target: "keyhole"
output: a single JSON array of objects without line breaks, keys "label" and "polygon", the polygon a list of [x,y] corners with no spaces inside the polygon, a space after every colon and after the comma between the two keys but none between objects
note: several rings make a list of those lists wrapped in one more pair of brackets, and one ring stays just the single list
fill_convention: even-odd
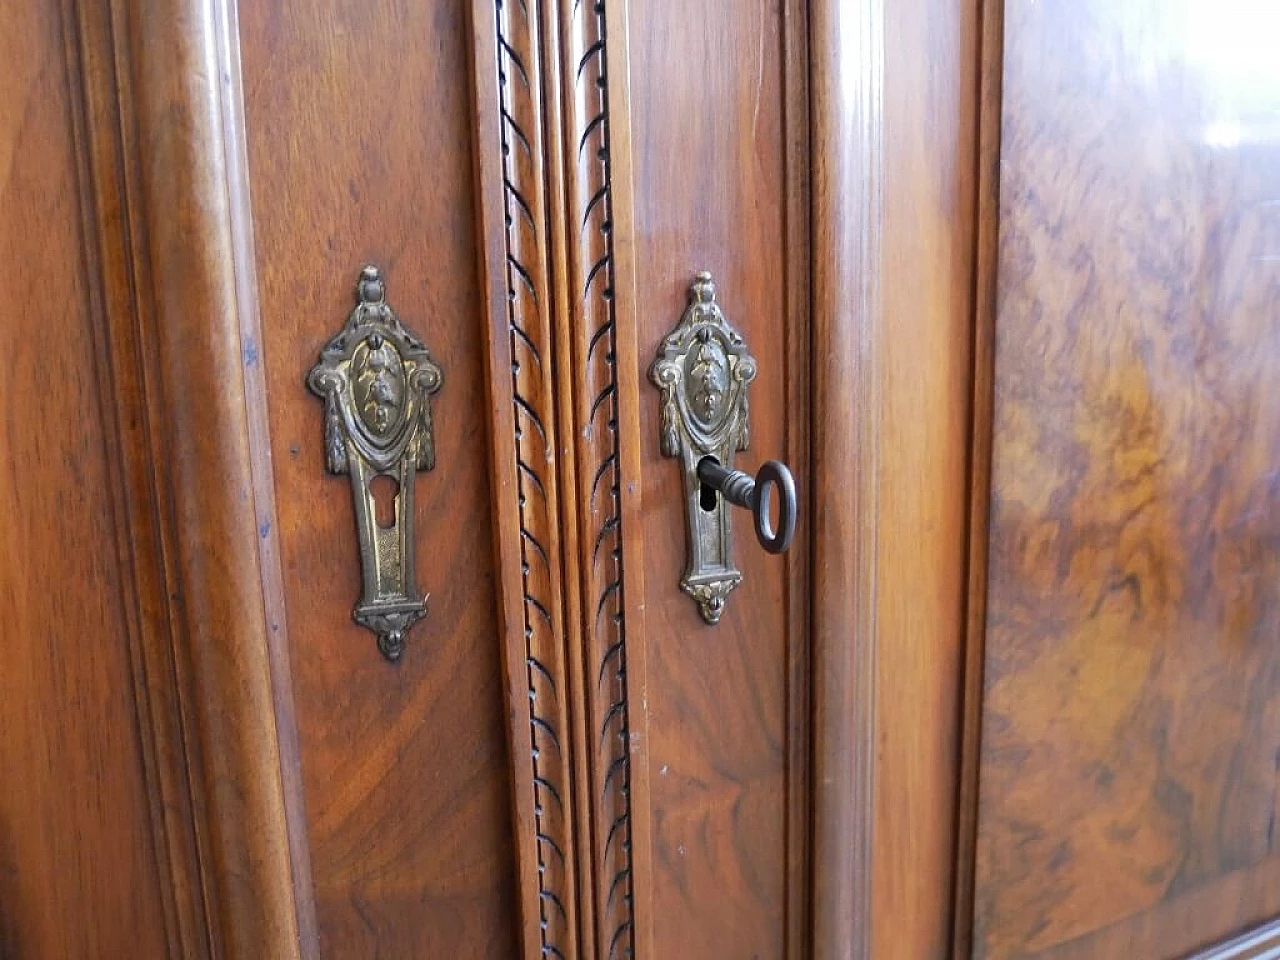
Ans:
[{"label": "keyhole", "polygon": [[376,524],[383,529],[390,529],[395,525],[399,488],[399,483],[391,476],[381,474],[374,477],[369,484],[369,491],[374,501]]},{"label": "keyhole", "polygon": [[[718,501],[718,492],[715,488],[704,482],[700,483],[700,492],[699,501],[701,509],[707,512],[715,511]],[[713,457],[706,457],[702,459],[719,465],[719,461]]]}]

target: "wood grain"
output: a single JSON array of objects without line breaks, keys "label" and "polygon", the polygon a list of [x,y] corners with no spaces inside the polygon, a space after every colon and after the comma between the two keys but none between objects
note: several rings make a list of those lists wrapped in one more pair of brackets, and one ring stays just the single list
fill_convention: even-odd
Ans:
[{"label": "wood grain", "polygon": [[[783,956],[798,958],[812,955],[814,749],[813,740],[812,539],[807,538],[785,555],[785,604],[789,641],[784,669],[786,686],[786,846]],[[810,74],[810,6],[786,5],[782,12],[784,181],[786,185],[784,226],[787,257],[783,279],[786,315],[808,325],[807,335],[789,335],[784,347],[786,409],[814,411],[812,305],[814,252],[812,202]],[[812,423],[787,427],[783,460],[813,477]],[[815,515],[812,479],[800,485],[801,509],[806,517]]]},{"label": "wood grain", "polygon": [[1096,958],[1127,957],[1139,949],[1144,956],[1209,960],[1233,958],[1233,950],[1244,950],[1244,956],[1250,956],[1247,949],[1259,944],[1269,949],[1275,948],[1275,922],[1269,922],[1256,929],[1256,934],[1236,938],[1233,931],[1227,931],[1231,938],[1223,942],[1221,929],[1205,934],[1205,918],[1235,914],[1265,915],[1274,897],[1273,889],[1280,880],[1280,860],[1271,859],[1259,868],[1246,867],[1223,876],[1215,883],[1195,888],[1168,898],[1151,909],[1125,918],[1058,945],[1055,949],[1054,960],[1092,960]]},{"label": "wood grain", "polygon": [[555,66],[542,38],[556,29],[545,5],[480,2],[473,9],[475,31],[477,188],[480,201],[489,301],[489,392],[494,410],[493,455],[499,497],[494,535],[508,625],[505,638],[507,698],[514,777],[516,842],[521,857],[520,886],[525,956],[579,956],[592,928],[592,899],[581,895],[577,872],[589,877],[591,869],[582,783],[571,767],[583,744],[581,699],[572,679],[565,610],[573,608],[560,573],[575,532],[568,511],[558,505],[574,464],[563,452],[562,404],[554,387],[559,354],[553,323],[560,315],[553,265],[559,199],[551,172],[556,134],[545,90],[554,86]]},{"label": "wood grain", "polygon": [[565,456],[573,460],[573,486],[566,489],[566,501],[577,506],[570,567],[577,575],[575,608],[579,618],[573,644],[579,658],[577,691],[584,727],[578,770],[589,840],[588,872],[594,915],[590,954],[607,960],[635,955],[632,880],[632,790],[627,605],[623,572],[630,528],[623,524],[623,467],[620,444],[619,335],[616,312],[613,172],[610,151],[613,119],[607,83],[613,56],[605,19],[626,12],[597,3],[563,2],[545,5],[549,30],[559,28],[555,44],[557,104],[552,108],[560,134],[552,170],[562,176],[562,306],[558,358],[562,372],[561,388],[570,401]]},{"label": "wood grain", "polygon": [[982,0],[980,15],[977,193],[974,285],[972,417],[968,491],[969,500],[966,632],[963,667],[962,734],[958,795],[953,956],[965,957],[972,952],[973,895],[979,777],[983,670],[986,631],[990,480],[993,420],[994,364],[999,244],[999,166],[1004,0]]},{"label": "wood grain", "polygon": [[884,169],[892,172],[884,195],[882,373],[878,511],[876,708],[879,714],[876,741],[882,759],[875,772],[876,842],[873,957],[942,958],[950,952],[953,870],[940,868],[954,857],[956,783],[958,778],[960,690],[964,637],[969,409],[972,379],[975,207],[976,200],[978,23],[971,2],[910,0],[885,7]]},{"label": "wood grain", "polygon": [[[718,627],[707,627],[678,585],[686,553],[682,479],[677,464],[660,456],[657,394],[648,385],[640,397],[639,433],[643,539],[644,634],[628,631],[629,653],[639,641],[645,646],[650,846],[636,854],[652,871],[652,940],[638,945],[642,956],[782,956],[787,948],[787,902],[789,850],[788,771],[794,760],[790,666],[808,637],[792,632],[787,564],[760,552],[743,523],[735,531],[735,559],[745,575]],[[797,170],[788,155],[787,92],[783,22],[803,22],[802,4],[704,5],[692,31],[685,12],[669,5],[633,0],[627,10],[634,217],[629,256],[634,266],[635,323],[641,364],[651,361],[659,341],[678,320],[694,272],[712,270],[724,309],[762,362],[752,390],[752,447],[737,464],[753,470],[764,459],[807,448],[809,410],[788,408],[788,343],[806,338],[807,316],[788,314],[807,269],[807,250],[787,222],[804,204],[787,201]],[[807,550],[806,511],[795,551]],[[791,464],[805,484],[807,458]]]},{"label": "wood grain", "polygon": [[0,957],[145,955],[164,956],[176,937],[173,903],[161,881],[144,765],[148,760],[136,705],[132,649],[140,642],[137,610],[132,601],[127,497],[111,445],[115,415],[102,274],[98,272],[99,240],[82,85],[98,76],[85,68],[75,9],[69,4],[15,3],[0,9],[0,51],[11,66],[0,86],[0,248],[7,260],[39,284],[0,328],[0,387],[8,408],[0,423],[0,456],[8,479],[0,486],[1,542],[0,731]]},{"label": "wood grain", "polygon": [[[637,234],[631,98],[632,58],[630,40],[629,0],[604,0],[609,63],[604,80],[609,112],[606,132],[610,181],[609,239],[612,257],[613,362],[616,380],[616,443],[618,482],[615,496],[620,529],[633,532],[620,545],[622,552],[619,610],[625,635],[626,726],[629,739],[628,772],[631,941],[637,957],[651,957],[655,919],[653,906],[652,809],[649,781],[647,595],[644,577],[645,537],[634,532],[644,530],[641,473],[642,450],[647,446],[640,427],[648,386],[645,374],[648,358],[640,355],[638,318],[644,311],[637,295]],[[566,231],[577,225],[566,221]]]},{"label": "wood grain", "polygon": [[77,35],[84,106],[83,123],[76,123],[80,158],[85,174],[80,201],[94,237],[84,262],[94,312],[102,315],[92,328],[99,353],[99,383],[108,428],[102,436],[117,485],[115,511],[120,547],[119,570],[133,656],[134,693],[151,806],[171,956],[208,956],[216,936],[208,921],[204,874],[209,858],[201,822],[202,802],[195,790],[187,732],[194,724],[189,685],[178,679],[178,652],[173,641],[180,627],[171,547],[166,548],[168,495],[153,465],[160,440],[151,412],[155,398],[146,385],[157,382],[153,352],[142,348],[150,339],[150,308],[135,292],[145,284],[146,258],[138,179],[140,174],[125,5],[78,4],[72,34]]},{"label": "wood grain", "polygon": [[547,116],[542,100],[554,80],[544,80],[542,32],[556,29],[543,14],[545,4],[498,3],[497,69],[500,82],[502,179],[504,193],[506,320],[510,363],[496,367],[495,375],[511,369],[514,428],[511,445],[516,461],[525,676],[509,696],[528,695],[531,725],[523,748],[531,753],[533,780],[523,788],[532,790],[537,844],[540,955],[579,956],[579,940],[589,937],[589,924],[578,924],[580,905],[592,906],[575,883],[575,805],[585,803],[582,786],[574,796],[573,749],[583,749],[569,718],[571,690],[560,568],[562,560],[559,498],[562,489],[557,469],[558,428],[554,389],[559,353],[553,350],[553,297],[550,241],[549,164],[543,135]]},{"label": "wood grain", "polygon": [[1276,324],[1280,245],[1274,115],[1280,81],[1273,54],[1254,41],[1259,25],[1241,10],[1215,9],[1213,16],[1142,0],[1115,2],[1010,4],[1006,8],[999,276],[988,600],[977,846],[974,954],[981,957],[1175,957],[1277,915],[1280,887],[1274,880],[1280,614],[1280,324]]},{"label": "wood grain", "polygon": [[[490,432],[495,429],[486,388],[488,314],[475,289],[481,281],[472,149],[471,18],[463,3],[418,5],[285,2],[242,8],[241,39],[267,387],[291,653],[321,954],[325,956],[440,956],[509,958],[517,953],[516,873],[510,811],[512,804],[501,664],[503,644],[513,625],[499,619],[491,532],[498,489],[491,481]],[[358,269],[370,261],[383,269],[390,301],[406,324],[422,335],[445,374],[434,408],[438,466],[417,479],[418,577],[431,598],[427,616],[409,635],[402,662],[390,667],[349,615],[358,590],[358,557],[348,484],[323,473],[321,409],[302,383],[321,346],[346,318]]]},{"label": "wood grain", "polygon": [[843,410],[848,416],[815,417],[812,432],[814,502],[823,505],[813,516],[812,640],[813,698],[813,955],[821,960],[868,960],[872,956],[875,832],[874,778],[877,716],[878,493],[881,416],[880,348],[885,341],[881,278],[885,176],[883,133],[884,37],[882,0],[848,3],[815,0],[812,6],[812,313],[813,409]]},{"label": "wood grain", "polygon": [[[532,802],[516,804],[517,845],[535,868],[521,867],[521,902],[537,926],[525,921],[525,953],[618,957],[634,953],[628,652],[625,634],[621,405],[617,357],[626,348],[615,318],[614,211],[605,9],[601,4],[498,4],[495,19],[484,4],[475,7],[479,192],[484,218],[486,265],[491,307],[490,388],[497,416],[495,460],[501,488],[519,493],[496,529],[498,556],[507,582],[519,575],[527,612],[524,631],[508,640],[507,676],[516,790],[527,790]],[[550,548],[534,560],[564,567],[562,617],[559,577],[529,604],[530,557],[511,548],[509,523],[520,522],[523,543],[543,504],[550,504],[551,525],[536,535]],[[508,401],[517,458],[502,447]],[[496,30],[497,45],[486,44],[483,33]]]},{"label": "wood grain", "polygon": [[277,672],[281,639],[271,617],[276,579],[269,550],[259,544],[275,527],[271,498],[259,494],[270,473],[255,444],[266,411],[252,402],[257,358],[252,309],[239,286],[252,268],[242,233],[250,217],[246,195],[237,188],[233,125],[235,86],[227,60],[236,25],[231,7],[208,0],[154,0],[129,10],[129,64],[136,79],[139,222],[145,241],[147,286],[138,294],[146,300],[155,377],[148,382],[148,414],[157,431],[153,465],[170,499],[162,533],[172,563],[170,587],[182,598],[176,615],[179,682],[189,685],[192,720],[188,735],[199,764],[200,829],[207,852],[206,887],[217,951],[230,957],[297,956],[306,922],[300,917],[290,835],[290,779],[281,770],[295,763],[279,730],[293,725]]},{"label": "wood grain", "polygon": [[1273,960],[1280,955],[1280,920],[1273,920],[1238,937],[1210,948],[1195,955],[1191,960]]},{"label": "wood grain", "polygon": [[[516,378],[547,377],[553,344],[546,314],[549,305],[546,197],[542,144],[541,84],[534,82],[541,66],[536,39],[537,21],[527,10],[479,0],[472,5],[475,179],[481,250],[481,273],[489,323],[487,388],[492,426],[490,436],[495,518],[492,531],[503,639],[503,670],[512,779],[511,787],[522,957],[542,957],[546,948],[578,943],[582,920],[590,908],[576,895],[574,832],[580,820],[576,789],[561,774],[579,737],[564,717],[570,699],[559,694],[569,686],[561,632],[547,629],[554,616],[564,626],[559,596],[542,601],[548,613],[536,634],[528,632],[524,542],[518,535],[529,503],[521,492],[524,472],[518,460],[517,418],[525,415],[516,402]],[[558,810],[558,834],[547,834],[538,802],[539,787],[535,762],[540,740],[552,740],[550,755],[564,810]],[[526,247],[542,294],[537,300],[523,283],[512,298],[510,258]],[[551,510],[559,491],[540,480],[532,509]],[[557,412],[539,391],[539,421],[555,438]],[[579,925],[567,924],[559,909],[576,909]],[[507,38],[516,20],[522,56]],[[518,124],[517,153],[512,157],[510,124]],[[523,374],[512,356],[517,349],[527,358]],[[538,641],[541,657],[532,665],[531,645]],[[558,911],[554,926],[543,923],[548,911]],[[559,727],[545,725],[549,707]],[[549,881],[559,900],[544,897]],[[509,103],[515,97],[520,108],[513,117]]]},{"label": "wood grain", "polygon": [[814,953],[820,957],[945,958],[950,941],[964,588],[976,183],[977,23],[966,3],[815,4],[813,67],[815,495],[817,499],[814,540],[815,826]]}]

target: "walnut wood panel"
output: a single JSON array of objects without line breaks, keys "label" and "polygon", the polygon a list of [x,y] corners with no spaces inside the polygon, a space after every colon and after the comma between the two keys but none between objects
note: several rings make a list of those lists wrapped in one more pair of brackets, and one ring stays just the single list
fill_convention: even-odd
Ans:
[{"label": "walnut wood panel", "polygon": [[[61,345],[95,347],[91,371],[99,418],[63,388],[83,378],[49,377],[42,398],[48,442],[74,441],[83,426],[103,460],[87,460],[47,484],[31,478],[67,528],[56,537],[72,591],[47,608],[59,623],[21,631],[30,636],[76,630],[85,646],[60,658],[53,689],[32,673],[20,687],[25,698],[59,704],[64,732],[44,731],[63,749],[91,764],[78,772],[45,762],[43,775],[56,776],[65,811],[30,790],[43,815],[13,826],[34,839],[50,824],[75,844],[45,881],[39,903],[57,908],[62,949],[20,935],[13,951],[60,955],[293,956],[306,936],[305,869],[291,850],[289,699],[271,629],[278,576],[258,527],[274,514],[257,445],[263,426],[243,342],[254,342],[253,315],[245,309],[244,200],[236,181],[234,46],[229,8],[212,4],[120,4],[65,4],[60,22],[66,99],[41,98],[48,127],[14,122],[14,158],[55,150],[41,160],[44,176],[57,177],[58,128],[71,149],[75,182],[60,195],[77,209],[84,232],[79,251],[63,250],[62,273],[36,266],[67,296],[84,300],[83,330],[54,335]],[[120,736],[136,740],[150,802],[149,836],[140,837],[118,801],[115,776],[135,766],[119,752]],[[109,577],[67,569],[81,545],[95,548],[104,522],[117,538]],[[115,642],[126,652],[131,683],[101,673],[86,690],[78,684]],[[75,612],[67,598],[109,584],[118,618]],[[6,895],[18,931],[41,922],[41,909]],[[6,875],[38,877],[41,859],[35,847]],[[96,884],[130,895],[98,916]],[[87,783],[94,790],[95,819],[82,824],[77,811]],[[28,561],[23,568],[53,590],[56,579]],[[76,414],[49,412],[63,395],[76,404]],[[152,903],[164,918],[158,930],[141,905]],[[82,521],[73,506],[101,500]],[[105,695],[121,711],[104,713],[95,707]],[[6,205],[7,222],[24,223],[17,206]],[[71,898],[58,893],[61,883],[81,888]],[[109,632],[100,639],[87,632],[99,623]],[[140,855],[150,861],[144,876],[135,869]]]},{"label": "walnut wood panel", "polygon": [[100,235],[90,166],[85,84],[102,79],[80,45],[78,17],[73,5],[18,2],[0,9],[0,51],[7,64],[0,104],[0,250],[31,284],[0,329],[6,414],[0,422],[0,453],[7,479],[1,487],[0,607],[4,615],[0,654],[0,771],[0,957],[164,956],[178,945],[173,903],[162,880],[144,771],[151,762],[133,697],[141,618],[135,599],[126,490],[114,444],[117,431],[107,310],[111,293],[99,268]]},{"label": "walnut wood panel", "polygon": [[1280,84],[1273,44],[1275,13],[1255,6],[1057,1],[1006,5],[988,599],[976,855],[974,954],[980,957],[1177,957],[1275,916],[1280,907],[1275,840],[1280,654],[1280,335],[1280,163],[1275,120]]},{"label": "walnut wood panel", "polygon": [[[658,394],[647,384],[638,399],[643,539],[644,635],[628,630],[628,652],[645,647],[650,842],[635,853],[652,875],[652,939],[638,945],[643,957],[780,957],[787,951],[789,887],[804,883],[803,834],[792,828],[791,814],[808,809],[797,767],[803,770],[807,704],[795,702],[792,669],[808,659],[801,597],[790,593],[791,575],[807,548],[808,507],[790,558],[771,558],[757,547],[743,515],[735,525],[735,559],[745,575],[718,626],[708,627],[678,585],[686,555],[683,483],[678,464],[660,455]],[[803,4],[703,4],[694,30],[685,11],[672,5],[634,0],[628,6],[630,117],[634,218],[629,255],[634,265],[634,310],[640,362],[646,364],[685,306],[688,285],[698,269],[714,272],[722,305],[761,362],[751,398],[752,446],[737,462],[753,471],[764,458],[788,458],[805,489],[809,414],[803,366],[792,368],[807,346],[807,238],[801,225],[807,208],[804,86],[787,66],[788,31],[807,32]]]},{"label": "walnut wood panel", "polygon": [[[471,144],[471,24],[467,5],[459,3],[368,6],[336,2],[245,5],[241,25],[247,132],[275,481],[320,952],[324,956],[513,956],[518,936],[508,759],[493,551],[486,359],[489,319],[475,291],[480,278]],[[360,580],[348,483],[324,474],[320,409],[302,382],[320,347],[348,314],[357,270],[371,261],[383,270],[390,300],[406,324],[422,334],[445,375],[434,405],[437,466],[417,479],[418,580],[431,597],[427,617],[410,631],[402,661],[390,666],[350,616]]]},{"label": "walnut wood panel", "polygon": [[[1218,881],[1168,898],[1153,908],[1059,945],[1054,955],[1055,960],[1090,960],[1094,958],[1129,957],[1141,945],[1142,956],[1165,957],[1188,957],[1192,960],[1233,960],[1236,956],[1253,957],[1248,951],[1258,947],[1266,957],[1266,950],[1276,951],[1279,938],[1274,920],[1239,937],[1223,941],[1221,931],[1205,934],[1205,918],[1240,913],[1263,913],[1274,896],[1273,890],[1280,881],[1280,861],[1272,859],[1259,868],[1243,868],[1224,876]],[[1192,948],[1205,947],[1192,955]]]}]

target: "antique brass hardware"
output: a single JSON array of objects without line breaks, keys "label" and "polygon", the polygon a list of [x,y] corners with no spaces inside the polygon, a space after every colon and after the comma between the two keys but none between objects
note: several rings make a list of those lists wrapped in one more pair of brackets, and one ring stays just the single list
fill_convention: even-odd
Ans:
[{"label": "antique brass hardware", "polygon": [[[748,388],[758,369],[741,335],[731,326],[716,299],[716,289],[710,273],[701,272],[690,287],[688,304],[678,324],[662,342],[649,376],[662,395],[660,446],[664,456],[680,459],[683,468],[689,548],[687,564],[680,587],[694,599],[704,620],[711,625],[720,622],[728,595],[743,579],[732,562],[731,513],[725,502],[753,509],[758,537],[768,551],[779,554],[790,546],[796,526],[796,488],[789,469],[774,460],[765,464],[756,479],[733,469],[733,456],[750,445]],[[776,532],[769,517],[774,486],[780,491],[779,520]]]},{"label": "antique brass hardware", "polygon": [[[357,302],[342,331],[329,341],[307,379],[308,387],[325,401],[325,452],[328,472],[350,475],[362,567],[363,593],[352,614],[355,621],[377,634],[379,650],[391,662],[401,658],[406,631],[426,614],[427,597],[417,588],[415,570],[414,475],[435,468],[435,455],[430,396],[440,389],[443,374],[423,342],[403,326],[385,299],[385,285],[376,267],[365,266],[355,289]],[[374,485],[381,477],[395,481],[393,509],[380,518]]]}]

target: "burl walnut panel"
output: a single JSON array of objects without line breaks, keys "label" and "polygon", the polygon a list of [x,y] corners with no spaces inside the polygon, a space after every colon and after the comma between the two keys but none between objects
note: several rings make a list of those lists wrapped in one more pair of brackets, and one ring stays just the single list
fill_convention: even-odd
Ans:
[{"label": "burl walnut panel", "polygon": [[998,313],[996,335],[989,586],[976,871],[975,957],[1161,958],[1181,955],[1280,912],[1276,823],[1280,733],[1280,125],[1280,63],[1274,48],[1275,14],[1252,5],[1162,4],[1157,0],[1048,0],[1006,4]]},{"label": "burl walnut panel", "polygon": [[[473,175],[468,5],[460,1],[428,4],[275,3],[245,5],[241,11],[244,81],[262,318],[292,665],[321,953],[325,956],[515,957],[515,873],[493,571],[484,339],[489,331],[478,282]],[[444,371],[444,385],[433,401],[438,465],[417,477],[418,579],[430,596],[427,617],[409,632],[402,661],[391,666],[378,653],[373,636],[350,620],[360,581],[349,479],[325,475],[321,407],[302,382],[322,345],[348,316],[356,274],[367,261],[381,266],[389,300],[405,324],[422,336]]]}]

